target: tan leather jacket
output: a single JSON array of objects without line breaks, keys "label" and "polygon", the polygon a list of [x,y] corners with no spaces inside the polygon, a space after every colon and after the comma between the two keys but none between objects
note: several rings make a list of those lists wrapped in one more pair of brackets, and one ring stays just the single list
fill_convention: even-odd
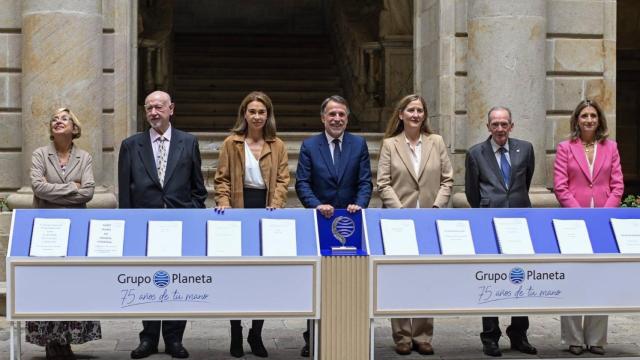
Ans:
[{"label": "tan leather jacket", "polygon": [[[214,180],[215,189],[214,193],[217,206],[229,206],[233,208],[242,208],[244,204],[243,191],[243,184],[245,167],[244,136],[232,134],[225,139],[221,147],[217,169]],[[276,137],[272,140],[266,140],[259,159],[260,170],[267,189],[267,196],[266,203],[268,207],[283,208],[286,202],[288,187],[290,181],[287,150],[283,141]]]}]

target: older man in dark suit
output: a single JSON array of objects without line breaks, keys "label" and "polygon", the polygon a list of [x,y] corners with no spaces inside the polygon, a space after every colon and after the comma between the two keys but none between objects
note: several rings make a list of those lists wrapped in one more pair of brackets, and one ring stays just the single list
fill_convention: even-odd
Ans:
[{"label": "older man in dark suit", "polygon": [[[118,164],[119,208],[203,208],[207,194],[201,171],[201,161],[197,139],[192,135],[173,128],[170,122],[175,106],[166,92],[156,91],[147,96],[145,103],[146,119],[152,128],[142,133],[136,134],[124,140],[121,145]],[[131,352],[131,358],[136,359],[144,358],[157,352],[159,337],[161,329],[165,345],[165,352],[175,358],[187,358],[189,354],[182,344],[182,338],[187,321],[143,321],[143,329],[140,334],[140,345]]]},{"label": "older man in dark suit", "polygon": [[[320,114],[325,131],[302,141],[296,174],[296,192],[304,208],[315,208],[326,217],[330,218],[336,209],[346,208],[348,212],[355,212],[368,206],[372,191],[371,171],[368,147],[364,138],[346,132],[349,112],[347,100],[339,96],[333,95],[322,102]],[[301,356],[310,357],[309,344],[309,331],[310,323],[304,335],[305,345],[301,351]]]},{"label": "older man in dark suit", "polygon": [[[534,170],[534,151],[531,143],[508,137],[514,126],[511,116],[511,111],[505,107],[494,107],[489,111],[487,127],[491,135],[486,141],[475,145],[468,150],[466,158],[465,189],[467,199],[472,208],[521,208],[532,207],[528,193]],[[537,350],[528,341],[526,333],[529,326],[528,317],[524,316],[512,317],[511,325],[505,330],[511,342],[511,348],[527,354],[536,354]],[[501,333],[497,317],[483,317],[483,330],[480,336],[483,344],[483,350],[486,355],[493,356],[502,356],[498,343]]]}]

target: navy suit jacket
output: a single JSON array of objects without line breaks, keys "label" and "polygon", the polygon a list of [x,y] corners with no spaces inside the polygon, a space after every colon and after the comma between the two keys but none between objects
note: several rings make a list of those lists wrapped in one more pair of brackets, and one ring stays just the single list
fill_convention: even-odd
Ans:
[{"label": "navy suit jacket", "polygon": [[356,204],[363,208],[368,206],[372,193],[371,168],[368,148],[364,138],[345,132],[343,137],[340,166],[337,170],[334,166],[326,136],[323,132],[304,140],[301,147],[296,174],[296,192],[303,206],[307,208],[314,208],[322,204],[328,204],[339,209],[345,208],[350,204]]},{"label": "navy suit jacket", "polygon": [[150,138],[149,130],[132,136],[123,141],[120,150],[118,164],[119,208],[205,208],[204,202],[207,197],[207,191],[204,185],[201,169],[201,159],[197,140],[195,136],[173,128],[164,180],[164,187],[160,184],[158,176]]},{"label": "navy suit jacket", "polygon": [[511,169],[510,184],[506,185],[491,145],[490,138],[485,141],[475,145],[468,150],[466,158],[465,191],[468,202],[472,208],[523,208],[532,207],[528,193],[534,172],[535,161],[533,147],[531,143],[513,138],[509,138],[509,153]]}]

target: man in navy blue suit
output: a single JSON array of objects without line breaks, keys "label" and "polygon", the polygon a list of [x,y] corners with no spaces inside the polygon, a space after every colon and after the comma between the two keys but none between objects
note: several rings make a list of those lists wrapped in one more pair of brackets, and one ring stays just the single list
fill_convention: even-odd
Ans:
[{"label": "man in navy blue suit", "polygon": [[[348,104],[346,100],[340,96],[334,95],[323,101],[320,111],[321,120],[324,125],[324,132],[304,140],[301,147],[296,174],[296,194],[305,208],[315,208],[326,217],[330,218],[333,214],[335,209],[346,209],[351,213],[356,212],[368,206],[372,193],[371,168],[368,148],[364,138],[345,132],[347,126],[349,113]],[[304,334],[305,344],[301,352],[301,356],[306,357],[310,356],[309,345],[309,322],[308,329]]]}]

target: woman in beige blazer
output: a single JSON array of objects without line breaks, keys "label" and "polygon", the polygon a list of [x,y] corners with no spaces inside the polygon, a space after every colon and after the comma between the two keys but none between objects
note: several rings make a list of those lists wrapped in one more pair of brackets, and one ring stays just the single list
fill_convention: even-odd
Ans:
[{"label": "woman in beige blazer", "polygon": [[[32,156],[32,164],[30,174],[32,187],[34,194],[34,208],[85,208],[87,202],[92,199],[94,190],[94,180],[92,172],[92,158],[88,153],[73,144],[73,139],[79,138],[81,134],[81,125],[76,116],[68,108],[61,108],[56,111],[49,122],[49,131],[51,143],[35,150]],[[69,345],[82,343],[101,338],[100,322],[95,321],[31,321],[26,323],[26,341],[45,347],[46,359],[76,359]]]},{"label": "woman in beige blazer", "polygon": [[[388,123],[379,157],[377,177],[377,190],[385,208],[434,208],[447,207],[453,184],[453,172],[445,144],[442,137],[432,132],[427,123],[427,109],[425,101],[421,96],[413,94],[405,97],[399,101]],[[398,354],[405,355],[415,350],[424,355],[434,354],[431,343],[433,334],[433,318],[412,319],[399,318],[391,320],[393,337]]]}]

